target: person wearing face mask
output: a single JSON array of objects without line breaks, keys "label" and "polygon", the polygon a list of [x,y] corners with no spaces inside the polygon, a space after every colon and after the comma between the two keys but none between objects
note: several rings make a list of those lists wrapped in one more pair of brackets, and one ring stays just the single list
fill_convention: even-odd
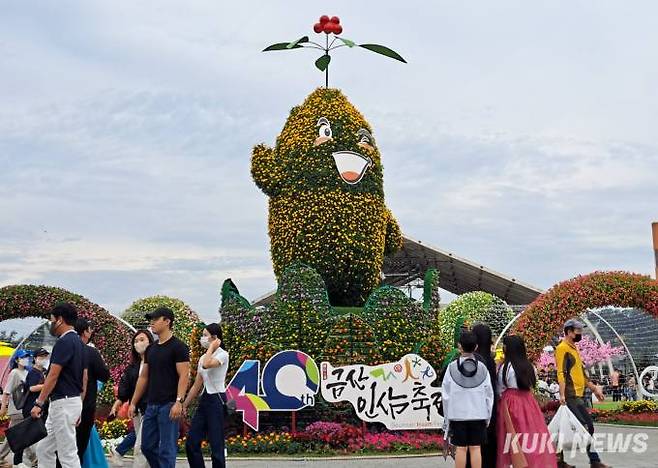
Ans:
[{"label": "person wearing face mask", "polygon": [[152,468],[175,468],[176,462],[177,446],[182,408],[189,382],[189,347],[173,334],[175,316],[172,310],[166,307],[159,307],[146,315],[153,332],[158,335],[158,342],[149,346],[144,356],[144,361],[129,408],[129,417],[134,417],[140,403],[146,392],[148,393],[148,401],[142,424],[142,437],[141,450]]},{"label": "person wearing face mask", "polygon": [[[12,392],[17,388],[25,383],[27,372],[27,367],[31,362],[30,355],[26,350],[20,349],[15,353],[15,357],[12,363],[12,369],[9,374],[2,398],[2,403],[0,409],[0,416],[10,416],[9,428],[23,421],[23,415],[21,410],[16,408],[12,396]],[[5,460],[10,451],[10,448],[6,439],[0,450],[1,467],[10,466]],[[21,462],[16,463],[16,459],[13,464],[17,465]]]},{"label": "person wearing face mask", "polygon": [[41,417],[44,405],[49,401],[49,408],[46,423],[47,436],[37,444],[37,454],[40,468],[55,468],[57,456],[63,468],[81,468],[77,452],[75,427],[81,417],[82,406],[84,359],[84,345],[73,328],[78,316],[76,307],[69,303],[57,303],[50,312],[51,334],[58,337],[51,354],[49,370],[39,396],[36,400],[30,414],[35,419]]},{"label": "person wearing face mask", "polygon": [[[111,416],[116,417],[121,405],[131,400],[134,393],[139,375],[143,367],[146,350],[154,341],[153,336],[148,330],[140,329],[133,334],[132,345],[131,362],[124,372],[119,382],[117,398],[110,412]],[[110,455],[113,466],[122,466],[122,457],[133,447],[133,468],[143,468],[148,467],[148,463],[141,451],[141,436],[142,420],[146,410],[148,397],[145,393],[136,408],[136,413],[132,420],[134,433],[127,435],[124,439],[116,448],[111,450]]]},{"label": "person wearing face mask", "polygon": [[26,377],[26,384],[29,388],[29,392],[22,410],[24,417],[29,417],[31,411],[38,396],[42,389],[43,384],[45,380],[45,375],[48,370],[50,363],[50,355],[49,351],[41,347],[35,354],[34,366],[29,371]]},{"label": "person wearing face mask", "polygon": [[76,428],[76,435],[78,454],[82,464],[83,457],[89,444],[91,434],[95,419],[96,404],[98,389],[98,382],[107,382],[110,377],[109,370],[98,350],[90,344],[93,334],[92,324],[86,318],[78,318],[75,325],[75,329],[84,345],[85,359],[84,380],[86,388],[80,422]]},{"label": "person wearing face mask", "polygon": [[[49,366],[49,358],[50,354],[45,348],[41,348],[35,352],[34,366],[28,372],[26,377],[25,384],[28,388],[29,392],[27,396],[22,410],[23,418],[30,418],[30,413],[38,396],[42,389],[45,378],[45,373]],[[33,446],[29,448],[18,452],[14,456],[14,465],[19,465],[23,460],[23,455],[26,451],[33,465],[37,462],[35,448],[37,447]]]},{"label": "person wearing face mask", "polygon": [[[603,400],[603,394],[600,388],[590,381],[576,344],[582,339],[583,324],[573,318],[564,323],[564,337],[555,350],[555,357],[557,368],[557,379],[559,384],[560,404],[568,407],[588,430],[590,434],[594,433],[593,421],[586,406],[584,399],[585,388],[589,388],[599,400]],[[597,452],[592,449],[591,445],[587,445],[587,453],[591,468],[608,468],[606,464],[602,463]],[[563,460],[563,453],[559,454],[558,468],[574,468]]]},{"label": "person wearing face mask", "polygon": [[200,468],[205,466],[201,449],[201,442],[205,439],[209,440],[211,450],[212,468],[225,468],[224,414],[226,398],[225,391],[225,381],[229,363],[229,353],[221,347],[222,341],[222,330],[218,324],[214,323],[205,326],[200,342],[201,346],[207,351],[199,359],[196,379],[183,404],[183,414],[187,414],[190,403],[201,393],[198,406],[188,433],[186,443],[186,454],[190,468]]}]

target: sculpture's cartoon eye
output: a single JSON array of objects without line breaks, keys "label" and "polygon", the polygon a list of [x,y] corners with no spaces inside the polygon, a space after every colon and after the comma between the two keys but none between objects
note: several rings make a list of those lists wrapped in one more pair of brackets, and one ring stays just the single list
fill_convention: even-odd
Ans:
[{"label": "sculpture's cartoon eye", "polygon": [[327,123],[323,123],[319,128],[319,136],[322,137],[331,138],[332,136],[332,131],[330,125]]},{"label": "sculpture's cartoon eye", "polygon": [[364,129],[360,129],[357,133],[358,141],[358,145],[370,149],[374,149],[374,140],[372,136],[368,130]]},{"label": "sculpture's cartoon eye", "polygon": [[326,118],[322,117],[318,121],[317,125],[318,129],[318,135],[316,139],[314,144],[316,146],[332,138],[332,130],[329,122]]}]

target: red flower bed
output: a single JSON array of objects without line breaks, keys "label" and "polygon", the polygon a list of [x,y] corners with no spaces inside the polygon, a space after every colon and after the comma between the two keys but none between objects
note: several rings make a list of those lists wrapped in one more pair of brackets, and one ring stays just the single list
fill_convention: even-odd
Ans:
[{"label": "red flower bed", "polygon": [[410,432],[398,433],[368,433],[361,442],[361,449],[379,451],[401,451],[424,450],[432,449],[437,450],[441,449],[443,445],[443,437],[437,433]]},{"label": "red flower bed", "polygon": [[320,421],[310,424],[304,431],[293,434],[293,440],[307,446],[318,448],[323,447],[334,449],[347,449],[354,444],[356,440],[362,436],[362,432],[360,428],[347,424]]},{"label": "red flower bed", "polygon": [[595,422],[603,423],[622,424],[637,425],[658,426],[658,412],[631,413],[621,412],[613,410],[593,410],[591,413]]},{"label": "red flower bed", "polygon": [[[591,409],[590,414],[595,423],[626,424],[635,425],[658,426],[658,411],[647,411],[633,412],[626,409],[616,408],[618,409]],[[547,424],[551,421],[560,405],[559,401],[550,401],[541,407],[543,413]],[[637,402],[630,402],[630,406],[639,406]]]},{"label": "red flower bed", "polygon": [[298,443],[308,451],[321,452],[336,451],[348,453],[367,451],[400,452],[405,452],[417,450],[439,450],[443,444],[443,437],[437,432],[417,432],[419,431],[367,433],[363,435],[361,428],[347,424],[320,421],[310,425],[303,431],[292,435],[293,441]]}]

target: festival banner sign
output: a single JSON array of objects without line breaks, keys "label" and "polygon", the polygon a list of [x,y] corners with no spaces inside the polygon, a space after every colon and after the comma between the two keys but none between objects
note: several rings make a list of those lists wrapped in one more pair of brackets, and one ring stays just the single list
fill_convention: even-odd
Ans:
[{"label": "festival banner sign", "polygon": [[441,398],[441,388],[430,385],[437,379],[436,371],[426,360],[415,354],[408,354],[396,362],[374,366],[360,365],[351,365],[340,367],[334,367],[328,362],[321,362],[321,393],[324,399],[329,402],[347,401],[351,403],[362,420],[370,422],[380,422],[390,429],[426,429],[443,428],[443,418],[439,413]]},{"label": "festival banner sign", "polygon": [[276,354],[265,364],[261,375],[259,360],[245,360],[227,387],[227,398],[234,401],[236,410],[242,413],[244,423],[255,431],[259,431],[259,413],[265,411],[297,411],[309,406],[314,406],[316,395],[320,389],[324,400],[333,403],[348,401],[353,405],[359,418],[365,421],[384,423],[389,430],[442,428],[443,419],[439,412],[441,400],[441,389],[432,385],[437,378],[436,371],[426,360],[415,354],[408,354],[396,362],[372,366],[358,364],[339,367],[334,367],[328,362],[322,362],[320,372],[313,358],[301,351],[287,350]]}]

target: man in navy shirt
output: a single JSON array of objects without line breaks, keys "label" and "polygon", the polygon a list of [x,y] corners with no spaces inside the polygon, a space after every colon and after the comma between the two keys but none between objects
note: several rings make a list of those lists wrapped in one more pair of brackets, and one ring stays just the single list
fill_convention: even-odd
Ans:
[{"label": "man in navy shirt", "polygon": [[34,419],[39,418],[46,400],[50,399],[49,412],[46,422],[47,436],[37,444],[37,454],[40,467],[51,468],[56,467],[56,453],[63,468],[80,468],[80,461],[77,454],[76,437],[76,426],[81,416],[82,404],[84,360],[84,345],[73,328],[78,316],[75,306],[68,303],[60,303],[54,306],[50,314],[50,333],[58,337],[51,354],[50,368],[39,396],[35,402],[30,414]]},{"label": "man in navy shirt", "polygon": [[[25,380],[25,384],[29,391],[27,395],[22,410],[23,418],[30,418],[32,409],[36,400],[39,395],[45,380],[44,374],[49,365],[49,358],[50,354],[45,348],[40,348],[35,354],[34,366],[28,372]],[[23,457],[24,451],[18,451],[14,456],[14,465],[22,466]],[[35,450],[36,444],[28,450],[28,455],[33,454],[32,466],[36,466],[37,462]],[[42,418],[47,417],[45,416],[47,405],[42,414]]]},{"label": "man in navy shirt", "polygon": [[34,365],[29,371],[26,377],[25,385],[29,388],[29,392],[27,396],[22,410],[24,418],[28,418],[41,391],[45,380],[45,373],[48,369],[50,362],[50,354],[45,348],[40,348],[35,354],[35,361]]}]

